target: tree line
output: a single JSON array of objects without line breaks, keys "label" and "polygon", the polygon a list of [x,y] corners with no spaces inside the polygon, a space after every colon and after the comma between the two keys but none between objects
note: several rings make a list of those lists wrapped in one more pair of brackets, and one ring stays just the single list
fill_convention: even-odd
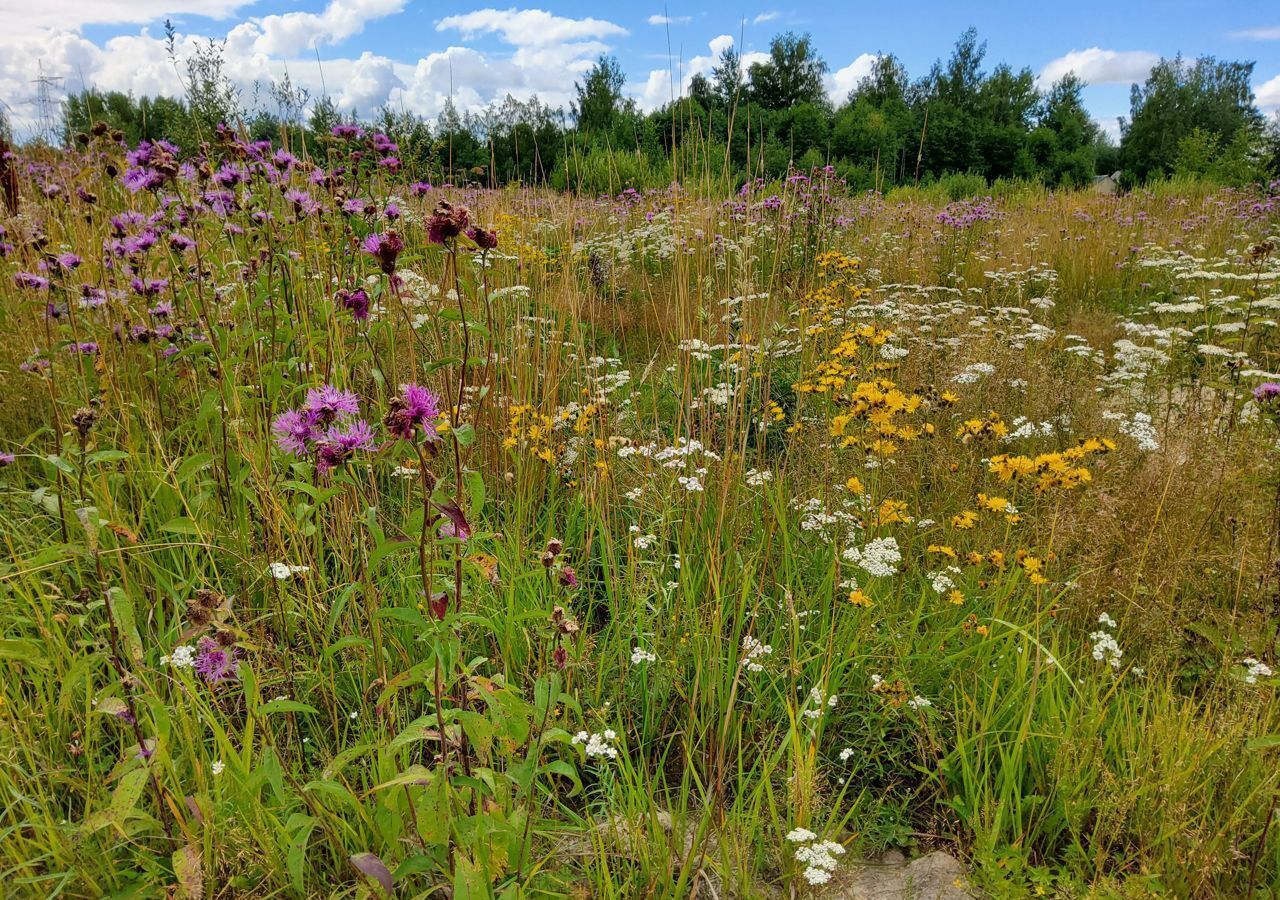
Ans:
[{"label": "tree line", "polygon": [[833,103],[825,89],[828,67],[808,36],[789,32],[773,37],[767,59],[746,66],[735,46],[724,50],[709,74],[695,74],[684,95],[647,114],[624,94],[625,76],[616,58],[603,55],[577,84],[570,110],[509,96],[481,110],[459,111],[450,101],[434,121],[387,106],[363,117],[285,81],[255,87],[247,97],[230,79],[220,43],[208,40],[178,66],[185,94],[181,99],[85,89],[68,97],[63,106],[62,138],[69,144],[96,122],[105,122],[131,142],[167,138],[188,149],[198,147],[223,122],[236,125],[254,139],[289,143],[320,155],[334,125],[358,120],[395,138],[406,170],[426,177],[496,184],[519,182],[595,191],[660,185],[701,176],[732,181],[783,176],[793,168],[831,166],[855,188],[886,188],[958,177],[966,186],[1006,179],[1036,180],[1052,187],[1086,186],[1095,176],[1119,171],[1128,186],[1175,175],[1233,185],[1266,180],[1280,169],[1280,125],[1266,121],[1254,104],[1251,62],[1221,61],[1211,57],[1162,59],[1131,92],[1130,115],[1120,121],[1120,143],[1113,143],[1088,114],[1081,99],[1085,83],[1071,73],[1042,91],[1029,68],[1016,70],[1003,62],[985,69],[986,47],[973,28],[962,34],[948,57],[914,80],[896,56],[882,53],[848,95]]}]

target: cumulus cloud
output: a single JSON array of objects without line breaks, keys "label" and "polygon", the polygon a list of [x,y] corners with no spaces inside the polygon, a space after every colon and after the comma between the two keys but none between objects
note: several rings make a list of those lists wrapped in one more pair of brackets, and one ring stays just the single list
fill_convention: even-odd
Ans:
[{"label": "cumulus cloud", "polygon": [[[680,66],[680,81],[678,90],[673,90],[673,80],[671,69],[659,69],[651,70],[643,84],[632,93],[639,107],[645,111],[653,110],[686,93],[696,75],[709,75],[724,51],[735,44],[732,35],[722,34],[711,39],[708,43],[709,54],[698,54]],[[746,54],[742,70],[746,71],[746,57],[762,56],[767,58],[767,54]]]},{"label": "cumulus cloud", "polygon": [[691,16],[680,16],[674,17],[661,14],[655,14],[649,16],[647,21],[649,25],[659,26],[675,24],[685,24],[693,20]]},{"label": "cumulus cloud", "polygon": [[1068,73],[1073,73],[1082,80],[1093,85],[1108,84],[1128,84],[1143,81],[1160,58],[1157,54],[1147,51],[1118,51],[1093,47],[1083,50],[1074,50],[1048,63],[1042,70],[1037,79],[1037,86],[1044,88],[1059,80]]},{"label": "cumulus cloud", "polygon": [[826,76],[826,88],[829,98],[835,103],[841,103],[857,85],[861,81],[872,73],[874,65],[878,58],[876,54],[862,53],[846,66]]},{"label": "cumulus cloud", "polygon": [[253,51],[290,58],[319,44],[333,44],[362,33],[366,22],[402,11],[406,0],[331,0],[320,13],[292,12],[252,18],[233,29],[227,39],[238,42],[252,42]]},{"label": "cumulus cloud", "polygon": [[[389,102],[428,117],[437,116],[451,97],[459,110],[478,110],[510,94],[520,100],[536,95],[551,107],[567,107],[574,97],[574,84],[600,54],[612,49],[605,39],[627,33],[620,25],[595,18],[572,19],[538,10],[480,10],[439,20],[437,31],[458,31],[465,37],[491,33],[511,47],[505,54],[452,45],[416,59],[398,60],[372,52],[315,60],[310,48],[336,43],[361,33],[368,22],[403,10],[408,0],[329,0],[319,12],[261,15],[233,25],[225,34],[178,34],[176,45],[179,73],[200,42],[225,38],[227,72],[248,97],[255,85],[265,85],[286,75],[317,98],[326,90],[341,109],[368,113]],[[75,30],[88,19],[83,17],[60,27],[0,34],[0,97],[6,98],[11,118],[20,135],[33,135],[38,112],[32,101],[31,79],[40,71],[61,79],[63,93],[89,86],[144,95],[180,96],[184,89],[161,36],[152,35],[148,28],[94,42]],[[246,5],[236,0],[136,0],[131,5],[146,10],[136,15],[149,20],[158,4],[211,16]],[[110,9],[118,0],[104,0],[93,16],[125,15]],[[50,0],[56,6],[69,0]]]},{"label": "cumulus cloud", "polygon": [[1280,73],[1269,80],[1254,88],[1255,101],[1260,110],[1269,115],[1280,113]]}]

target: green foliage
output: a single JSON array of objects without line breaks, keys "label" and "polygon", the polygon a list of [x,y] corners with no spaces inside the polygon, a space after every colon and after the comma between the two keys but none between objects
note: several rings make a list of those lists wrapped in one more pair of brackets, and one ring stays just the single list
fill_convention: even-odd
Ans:
[{"label": "green foliage", "polygon": [[[990,184],[1000,179],[1035,180],[1054,188],[1076,188],[1121,170],[1128,187],[1172,175],[1234,185],[1263,180],[1280,166],[1280,129],[1264,129],[1249,86],[1252,63],[1163,60],[1134,92],[1120,147],[1114,147],[1089,116],[1082,102],[1083,81],[1071,73],[1041,92],[1030,71],[1001,64],[985,71],[986,47],[972,28],[961,35],[949,57],[915,82],[891,53],[876,57],[870,73],[833,106],[824,91],[825,65],[808,35],[782,34],[772,39],[768,58],[744,71],[738,48],[725,47],[709,75],[696,74],[686,96],[643,115],[624,94],[625,76],[616,58],[602,55],[579,82],[570,112],[508,96],[480,110],[459,111],[450,97],[434,124],[406,111],[375,109],[365,122],[396,140],[405,169],[422,179],[485,184],[553,184],[578,190],[608,190],[610,185],[662,188],[673,175],[716,186],[782,176],[792,168],[831,165],[859,188],[881,190],[959,173],[979,175]],[[326,157],[329,129],[345,117],[330,97],[310,97],[286,78],[254,91],[248,109],[228,76],[220,44],[202,42],[187,59],[177,59],[171,36],[171,56],[185,100],[86,90],[70,96],[64,106],[64,141],[103,121],[131,142],[165,136],[190,152],[212,136],[219,122],[242,128],[252,137],[303,146],[317,159]]]},{"label": "green foliage", "polygon": [[1229,145],[1240,132],[1255,133],[1261,124],[1261,115],[1253,104],[1252,79],[1253,63],[1219,61],[1211,57],[1202,57],[1191,63],[1179,56],[1172,59],[1163,59],[1153,68],[1144,84],[1131,87],[1130,118],[1122,123],[1121,160],[1127,177],[1139,182],[1151,176],[1170,174],[1177,167],[1183,141],[1192,138],[1186,149],[1193,156],[1212,139]]}]

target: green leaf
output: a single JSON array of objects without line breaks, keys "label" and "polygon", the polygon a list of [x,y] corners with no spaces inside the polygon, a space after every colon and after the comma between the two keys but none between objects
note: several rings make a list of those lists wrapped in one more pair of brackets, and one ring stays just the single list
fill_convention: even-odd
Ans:
[{"label": "green leaf", "polygon": [[454,900],[488,900],[491,894],[489,880],[475,864],[467,856],[460,852],[456,852],[453,891]]},{"label": "green leaf", "polygon": [[129,597],[121,588],[114,586],[107,590],[107,600],[127,657],[135,664],[143,663],[143,649],[136,625],[134,605]]},{"label": "green leaf", "polygon": [[460,446],[465,447],[470,447],[475,442],[475,434],[474,427],[468,423],[458,427],[454,432]]},{"label": "green leaf", "polygon": [[140,766],[131,770],[122,777],[116,788],[109,806],[109,810],[111,821],[118,826],[122,825],[127,818],[135,809],[145,789],[148,777],[148,772],[146,768]]},{"label": "green leaf", "polygon": [[176,517],[160,526],[160,531],[168,533],[198,537],[202,537],[202,532],[199,526],[193,519],[186,517]]},{"label": "green leaf", "polygon": [[258,716],[265,716],[283,712],[317,714],[318,710],[307,704],[298,701],[286,699],[276,699],[263,704],[257,708]]}]

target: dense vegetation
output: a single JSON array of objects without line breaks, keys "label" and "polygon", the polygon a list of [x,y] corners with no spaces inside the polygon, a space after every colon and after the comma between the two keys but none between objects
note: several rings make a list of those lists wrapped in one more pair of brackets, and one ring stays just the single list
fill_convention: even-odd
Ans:
[{"label": "dense vegetation", "polygon": [[9,896],[771,897],[836,895],[866,856],[943,848],[966,861],[972,884],[1001,896],[1273,896],[1280,883],[1277,636],[1280,469],[1280,191],[1163,184],[1116,197],[1005,183],[991,197],[950,202],[943,186],[864,193],[821,167],[705,198],[678,186],[597,197],[526,186],[433,188],[387,163],[406,151],[386,134],[336,125],[314,158],[214,126],[208,151],[184,159],[163,142],[126,145],[99,122],[69,149],[30,148],[4,158],[0,259],[0,871]]},{"label": "dense vegetation", "polygon": [[[510,97],[480,112],[447,108],[433,124],[404,111],[376,110],[367,124],[394,137],[406,170],[425,180],[503,184],[511,181],[604,192],[711,180],[720,188],[827,164],[856,189],[878,189],[948,178],[954,198],[976,194],[998,179],[1034,180],[1049,186],[1081,186],[1097,175],[1123,171],[1129,186],[1154,178],[1179,176],[1238,186],[1264,180],[1280,160],[1280,131],[1267,127],[1252,101],[1252,63],[1173,59],[1160,61],[1143,85],[1135,85],[1120,147],[1112,146],[1082,107],[1080,80],[1071,74],[1041,92],[1029,68],[1016,71],[1004,63],[984,71],[985,47],[972,29],[961,36],[950,56],[914,81],[893,55],[880,55],[871,74],[834,106],[824,92],[825,65],[806,36],[783,34],[773,38],[768,61],[745,67],[733,46],[724,51],[710,77],[697,75],[684,98],[644,115],[623,95],[624,76],[616,60],[604,56],[577,87],[577,100],[568,111]],[[68,97],[64,112],[66,141],[104,121],[130,141],[167,139],[190,151],[211,140],[218,123],[239,123],[247,135],[323,155],[321,146],[334,125],[347,120],[327,97],[314,98],[287,82],[264,86],[246,98],[230,83],[219,45],[209,42],[185,62],[184,100],[87,91]]]}]

